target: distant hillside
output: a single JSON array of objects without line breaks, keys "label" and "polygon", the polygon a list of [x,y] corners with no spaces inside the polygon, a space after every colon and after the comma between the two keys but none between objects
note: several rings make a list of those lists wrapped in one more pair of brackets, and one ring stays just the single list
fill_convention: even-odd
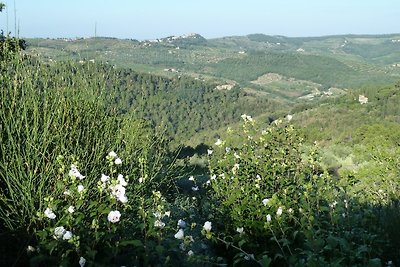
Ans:
[{"label": "distant hillside", "polygon": [[[46,61],[53,61],[73,59],[80,62],[102,62],[117,67],[130,68],[139,72],[150,73],[167,77],[189,76],[198,80],[214,82],[221,85],[240,86],[244,91],[259,94],[268,94],[269,98],[279,102],[296,103],[305,99],[319,99],[319,96],[334,96],[339,92],[370,85],[379,85],[392,84],[400,79],[400,34],[386,35],[350,35],[294,38],[282,36],[270,36],[262,34],[252,34],[245,36],[226,37],[207,40],[198,33],[179,36],[173,36],[152,40],[140,41],[98,37],[85,39],[28,39],[27,53],[38,56]],[[278,75],[285,78],[271,83],[261,83],[253,82],[267,75]],[[306,81],[316,86],[298,86],[305,83],[298,81]]]}]

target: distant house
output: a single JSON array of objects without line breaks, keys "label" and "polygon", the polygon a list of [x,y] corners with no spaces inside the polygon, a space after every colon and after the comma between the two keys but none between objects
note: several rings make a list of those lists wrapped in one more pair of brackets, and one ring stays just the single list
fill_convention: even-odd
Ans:
[{"label": "distant house", "polygon": [[364,104],[368,103],[368,98],[363,95],[359,95],[358,102],[359,100],[360,104]]}]

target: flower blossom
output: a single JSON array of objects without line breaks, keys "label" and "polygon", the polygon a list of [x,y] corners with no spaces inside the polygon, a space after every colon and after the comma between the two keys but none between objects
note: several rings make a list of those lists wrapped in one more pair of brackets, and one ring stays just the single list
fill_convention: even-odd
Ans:
[{"label": "flower blossom", "polygon": [[117,178],[118,181],[120,185],[125,186],[127,186],[127,184],[126,180],[125,180],[123,175],[121,174],[119,174]]},{"label": "flower blossom", "polygon": [[282,207],[279,207],[276,213],[278,216],[282,215],[283,210]]},{"label": "flower blossom", "polygon": [[213,150],[208,149],[207,152],[208,155],[212,155],[213,151]]},{"label": "flower blossom", "polygon": [[154,222],[154,226],[158,228],[162,228],[161,229],[165,227],[165,223],[163,222],[159,219],[158,219]]},{"label": "flower blossom", "polygon": [[190,249],[187,253],[187,254],[189,257],[193,255],[195,253],[191,250]]},{"label": "flower blossom", "polygon": [[86,263],[86,259],[84,257],[80,257],[79,262],[80,267],[84,267]]},{"label": "flower blossom", "polygon": [[104,174],[102,174],[100,179],[102,183],[105,183],[109,181],[110,179],[110,177]]},{"label": "flower blossom", "polygon": [[184,233],[183,229],[179,229],[179,231],[173,236],[177,239],[181,239],[179,240],[184,239]]},{"label": "flower blossom", "polygon": [[244,228],[242,227],[239,228],[238,226],[236,230],[239,234],[243,234],[244,230]]},{"label": "flower blossom", "polygon": [[121,165],[122,164],[122,160],[119,158],[115,159],[115,162],[113,162],[117,165]]},{"label": "flower blossom", "polygon": [[121,213],[117,210],[113,211],[110,211],[110,212],[107,217],[109,222],[114,223],[118,222],[120,221]]},{"label": "flower blossom", "polygon": [[186,222],[184,220],[180,219],[179,219],[177,223],[177,226],[181,228],[185,228],[186,226]]},{"label": "flower blossom", "polygon": [[77,168],[77,166],[73,164],[72,163],[71,168],[69,172],[69,176],[77,178],[81,180],[85,178],[86,177],[82,175]]},{"label": "flower blossom", "polygon": [[210,221],[206,221],[203,226],[203,229],[207,231],[211,231],[212,227],[212,223]]},{"label": "flower blossom", "polygon": [[111,158],[117,158],[117,154],[113,151],[112,151],[110,152],[109,152],[108,156]]},{"label": "flower blossom", "polygon": [[267,218],[267,222],[270,222],[272,219],[270,214],[269,214],[265,217]]},{"label": "flower blossom", "polygon": [[84,188],[84,186],[80,184],[79,186],[78,184],[77,190],[79,193],[83,192]]},{"label": "flower blossom", "polygon": [[221,139],[217,139],[217,141],[215,143],[216,146],[218,146],[222,145],[222,140]]},{"label": "flower blossom", "polygon": [[51,208],[46,208],[45,212],[44,213],[45,216],[50,219],[54,219],[56,218],[56,214],[53,212]]},{"label": "flower blossom", "polygon": [[63,236],[63,240],[68,240],[72,238],[72,232],[70,231],[66,231]]},{"label": "flower blossom", "polygon": [[73,213],[75,212],[75,207],[73,206],[69,206],[68,211],[68,212],[72,214]]},{"label": "flower blossom", "polygon": [[60,227],[55,227],[54,232],[54,238],[59,239],[62,237],[63,237],[63,236],[66,232],[65,228],[62,226],[58,226]]},{"label": "flower blossom", "polygon": [[266,206],[270,200],[267,198],[266,198],[262,200],[263,205]]}]

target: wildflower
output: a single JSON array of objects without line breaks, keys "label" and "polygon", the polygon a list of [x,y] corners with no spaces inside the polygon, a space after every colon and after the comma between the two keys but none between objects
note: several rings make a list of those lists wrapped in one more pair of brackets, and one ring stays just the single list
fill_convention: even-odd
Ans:
[{"label": "wildflower", "polygon": [[230,147],[226,147],[225,149],[226,153],[228,153],[232,150],[231,149]]},{"label": "wildflower", "polygon": [[179,219],[177,223],[177,226],[181,228],[185,228],[186,226],[186,222],[184,220],[180,219]]},{"label": "wildflower", "polygon": [[292,208],[289,208],[288,211],[288,213],[292,214],[294,212]]},{"label": "wildflower", "polygon": [[158,211],[157,211],[153,213],[154,216],[159,219],[162,217],[161,213]]},{"label": "wildflower", "polygon": [[113,151],[112,151],[110,152],[109,152],[108,156],[111,158],[117,158],[117,154]]},{"label": "wildflower", "polygon": [[86,177],[82,175],[77,168],[77,166],[73,164],[72,163],[71,168],[69,172],[69,176],[77,178],[81,180]]},{"label": "wildflower", "polygon": [[83,192],[84,188],[84,186],[80,184],[81,185],[78,185],[77,189],[79,193]]},{"label": "wildflower", "polygon": [[170,217],[171,213],[171,211],[166,211],[164,214],[164,216]]},{"label": "wildflower", "polygon": [[26,249],[27,252],[34,252],[36,250],[33,246],[29,245],[28,246]]},{"label": "wildflower", "polygon": [[140,182],[138,183],[143,183],[144,182],[144,178],[140,177],[138,181]]},{"label": "wildflower", "polygon": [[60,239],[66,232],[65,228],[62,226],[58,226],[60,227],[56,227],[54,230],[54,236],[56,239]]},{"label": "wildflower", "polygon": [[119,158],[115,159],[115,162],[113,162],[117,165],[121,165],[122,164],[122,160]]},{"label": "wildflower", "polygon": [[113,211],[110,211],[110,212],[107,217],[109,222],[114,223],[118,222],[120,221],[121,213],[117,210]]},{"label": "wildflower", "polygon": [[208,149],[207,152],[208,155],[212,155],[213,151],[213,150]]},{"label": "wildflower", "polygon": [[242,117],[241,118],[246,122],[248,121],[251,122],[253,121],[252,117],[248,115],[244,114],[240,116]]},{"label": "wildflower", "polygon": [[71,192],[70,194],[70,190],[67,190],[63,192],[63,195],[68,196],[70,196]]},{"label": "wildflower", "polygon": [[80,257],[79,262],[80,267],[84,267],[86,262],[86,259],[84,257]]},{"label": "wildflower", "polygon": [[271,220],[272,219],[270,214],[269,214],[265,217],[267,218],[267,222],[270,222]]},{"label": "wildflower", "polygon": [[330,204],[331,209],[332,208],[336,207],[337,203],[337,201],[334,201],[334,202]]},{"label": "wildflower", "polygon": [[283,210],[282,207],[279,207],[276,213],[278,216],[282,215]]},{"label": "wildflower", "polygon": [[286,118],[290,123],[291,119],[292,121],[293,115],[288,114],[286,117]]},{"label": "wildflower", "polygon": [[195,192],[199,190],[199,187],[198,186],[194,186],[193,188],[192,186],[192,191],[196,191]]},{"label": "wildflower", "polygon": [[51,210],[53,209],[47,208],[44,213],[45,216],[50,219],[55,219],[56,217],[55,213]]},{"label": "wildflower", "polygon": [[193,255],[195,253],[191,250],[190,249],[187,253],[187,254],[189,257]]},{"label": "wildflower", "polygon": [[73,206],[69,206],[68,211],[68,212],[72,214],[73,212],[74,214],[75,208],[74,206]]},{"label": "wildflower", "polygon": [[159,219],[154,222],[154,226],[158,228],[162,228],[161,229],[165,227],[165,223],[163,222]]},{"label": "wildflower", "polygon": [[184,239],[184,233],[183,229],[179,229],[179,231],[173,236],[177,239],[181,239],[179,240]]},{"label": "wildflower", "polygon": [[125,196],[125,191],[126,191],[125,187],[120,184],[118,184],[110,186],[111,191],[111,195],[114,196],[119,199],[119,198],[123,198],[121,197]]},{"label": "wildflower", "polygon": [[128,197],[127,199],[126,195],[122,195],[118,197],[118,200],[122,203],[124,204],[128,202]]},{"label": "wildflower", "polygon": [[244,230],[244,228],[242,227],[239,228],[239,226],[236,230],[239,234],[243,234]]},{"label": "wildflower", "polygon": [[191,181],[195,181],[194,177],[192,176],[190,176],[188,180]]},{"label": "wildflower", "polygon": [[217,141],[215,143],[216,146],[218,146],[222,145],[222,140],[221,139],[217,139]]},{"label": "wildflower", "polygon": [[240,157],[235,151],[234,156],[236,159],[240,159]]},{"label": "wildflower", "polygon": [[215,180],[216,179],[216,175],[215,174],[211,176],[210,179],[211,180]]},{"label": "wildflower", "polygon": [[63,240],[68,240],[72,238],[72,232],[70,231],[66,231],[63,236]]},{"label": "wildflower", "polygon": [[123,175],[121,174],[119,174],[117,178],[118,181],[120,185],[125,186],[127,186],[127,184],[126,180],[125,180]]},{"label": "wildflower", "polygon": [[236,165],[235,163],[232,169],[232,173],[235,174],[237,173],[237,170],[239,170],[239,164],[236,163]]},{"label": "wildflower", "polygon": [[206,221],[204,224],[203,229],[207,231],[211,231],[212,227],[212,223],[210,221]]},{"label": "wildflower", "polygon": [[110,177],[106,175],[102,174],[101,179],[100,179],[102,183],[105,183],[109,181],[110,179]]},{"label": "wildflower", "polygon": [[270,200],[267,198],[266,198],[262,200],[263,205],[266,206]]}]

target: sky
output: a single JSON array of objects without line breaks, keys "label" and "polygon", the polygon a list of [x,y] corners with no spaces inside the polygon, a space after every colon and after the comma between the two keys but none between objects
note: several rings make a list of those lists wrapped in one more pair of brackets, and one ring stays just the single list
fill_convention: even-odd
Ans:
[{"label": "sky", "polygon": [[281,35],[293,37],[301,37],[346,34],[379,34],[400,33],[400,0],[140,0],[0,0],[8,6],[0,15],[0,29],[11,32],[13,36],[16,28],[20,37],[29,38],[33,37],[56,38],[93,37],[96,29],[97,36],[101,36],[143,40],[161,38],[173,35],[180,35],[190,33],[197,33],[207,38],[243,35],[254,33],[261,33],[269,35]]}]

